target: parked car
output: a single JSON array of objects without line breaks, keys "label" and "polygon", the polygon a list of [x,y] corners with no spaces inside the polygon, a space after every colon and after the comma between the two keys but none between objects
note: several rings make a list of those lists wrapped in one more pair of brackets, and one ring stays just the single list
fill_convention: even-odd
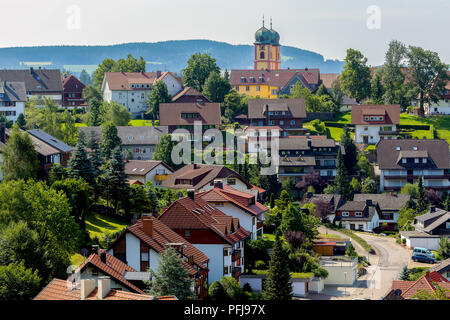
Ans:
[{"label": "parked car", "polygon": [[413,255],[417,253],[425,254],[426,255],[430,257],[435,258],[435,257],[434,253],[429,250],[425,248],[417,247],[415,247],[413,251]]},{"label": "parked car", "polygon": [[435,263],[436,261],[436,259],[435,258],[423,253],[413,253],[412,258],[413,261],[417,262],[417,261],[421,262],[430,263]]}]

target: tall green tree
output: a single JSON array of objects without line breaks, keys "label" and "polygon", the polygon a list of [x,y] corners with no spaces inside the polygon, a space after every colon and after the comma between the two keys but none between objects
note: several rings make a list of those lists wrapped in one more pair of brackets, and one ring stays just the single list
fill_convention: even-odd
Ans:
[{"label": "tall green tree", "polygon": [[383,104],[383,100],[384,88],[382,84],[382,70],[380,69],[376,69],[370,81],[371,88],[370,91],[370,97],[373,104]]},{"label": "tall green tree", "polygon": [[418,213],[422,213],[428,210],[429,203],[424,186],[423,185],[423,180],[421,176],[418,179],[417,185],[418,185],[417,205],[416,209]]},{"label": "tall green tree", "polygon": [[101,86],[103,81],[104,75],[107,72],[111,72],[115,64],[115,60],[107,58],[109,59],[104,59],[101,64],[100,63],[95,71],[94,70],[93,77],[93,85],[97,87]]},{"label": "tall green tree", "polygon": [[151,271],[151,281],[147,283],[148,287],[147,291],[150,295],[159,296],[174,295],[180,300],[186,300],[195,298],[194,294],[191,289],[192,281],[189,277],[188,272],[183,265],[183,260],[179,253],[173,247],[167,247],[161,255],[161,259],[156,271]]},{"label": "tall green tree", "polygon": [[74,178],[78,179],[81,178],[88,182],[89,184],[93,185],[94,181],[93,177],[94,170],[91,162],[86,151],[86,147],[85,136],[81,130],[75,150],[73,152],[71,157],[69,161],[69,175]]},{"label": "tall green tree", "polygon": [[185,86],[191,87],[201,92],[203,91],[203,87],[207,79],[212,72],[220,73],[220,69],[216,63],[216,59],[212,58],[209,54],[205,53],[194,53],[189,59],[187,63],[187,67],[183,71],[183,81]]},{"label": "tall green tree", "polygon": [[100,107],[100,118],[102,123],[110,122],[117,126],[127,126],[131,118],[131,114],[126,107],[114,101],[109,102],[104,102]]},{"label": "tall green tree", "polygon": [[342,154],[341,149],[338,150],[337,165],[336,174],[334,182],[334,185],[338,193],[342,196],[344,200],[350,200],[352,195],[350,184],[347,173],[347,170],[345,166]]},{"label": "tall green tree", "polygon": [[402,68],[406,58],[407,49],[402,43],[396,40],[392,40],[389,44],[389,47],[385,55],[385,61],[382,70],[382,80],[384,87],[383,99],[385,104],[398,104],[402,102],[406,87],[404,84],[405,76],[402,70]]},{"label": "tall green tree", "polygon": [[87,73],[85,69],[83,69],[80,74],[79,80],[86,86],[91,84],[92,80],[90,75]]},{"label": "tall green tree", "polygon": [[231,86],[228,80],[223,77],[222,78],[218,72],[212,71],[209,75],[204,84],[203,94],[212,102],[224,102],[225,96],[231,91]]},{"label": "tall green tree", "polygon": [[449,66],[441,61],[437,53],[423,49],[419,47],[410,46],[407,55],[409,67],[411,71],[410,77],[411,83],[417,95],[421,115],[424,115],[424,104],[435,103],[442,98],[449,77],[447,73]]},{"label": "tall green tree", "polygon": [[99,64],[97,69],[93,72],[93,82],[94,86],[99,87],[102,85],[103,80],[105,72],[145,72],[145,67],[146,63],[144,59],[140,56],[139,60],[135,58],[130,54],[128,54],[126,59],[121,58],[116,61],[112,59],[107,59],[103,60],[101,64]]},{"label": "tall green tree", "polygon": [[117,128],[113,123],[109,122],[108,122],[103,126],[102,131],[102,136],[103,138],[101,144],[101,151],[104,159],[108,159],[111,158],[112,150],[113,150],[117,147],[122,148],[122,142],[118,134]]},{"label": "tall green tree", "polygon": [[346,168],[348,173],[352,175],[356,174],[357,162],[358,162],[357,157],[358,154],[356,146],[352,138],[351,139],[350,131],[348,127],[344,127],[343,133],[342,133],[340,138],[341,140],[341,145],[343,146],[345,153],[343,156],[345,168]]},{"label": "tall green tree", "polygon": [[326,95],[330,96],[330,95],[324,84],[322,83],[319,87],[315,93],[318,96]]},{"label": "tall green tree", "polygon": [[99,88],[92,85],[87,85],[83,90],[82,94],[83,98],[87,104],[87,122],[89,126],[98,126],[101,124],[100,113],[100,107],[103,103],[103,98],[102,93]]},{"label": "tall green tree", "polygon": [[13,127],[11,135],[8,140],[8,144],[0,150],[2,156],[0,164],[0,170],[3,174],[3,180],[29,179],[36,179],[37,177],[39,163],[38,159],[38,155],[34,148],[32,140],[27,132],[21,132],[17,127]]},{"label": "tall green tree", "polygon": [[158,160],[162,161],[168,165],[172,168],[176,170],[182,166],[183,165],[175,165],[172,160],[171,154],[174,147],[177,143],[176,141],[172,141],[171,139],[171,135],[166,134],[168,135],[163,135],[160,139],[153,153],[152,159],[154,160]]},{"label": "tall green tree", "polygon": [[348,49],[346,55],[344,68],[341,74],[340,79],[341,86],[344,93],[348,96],[355,99],[359,102],[368,97],[370,92],[370,69],[367,65],[367,59],[360,51],[353,49]]},{"label": "tall green tree", "polygon": [[[17,124],[19,128],[24,130],[26,126],[26,124],[25,115],[22,113],[20,113],[17,119],[16,124]],[[0,123],[2,122],[1,120]]]},{"label": "tall green tree", "polygon": [[152,115],[154,121],[159,118],[159,107],[160,103],[170,103],[172,98],[169,94],[167,86],[163,81],[157,81],[153,87],[146,101],[146,102],[149,107],[148,114]]},{"label": "tall green tree", "polygon": [[61,119],[63,123],[62,132],[62,140],[67,144],[73,146],[76,144],[77,140],[77,135],[78,131],[76,126],[75,125],[76,119],[74,115],[68,110],[65,110],[62,115]]},{"label": "tall green tree", "polygon": [[15,300],[31,300],[39,292],[41,279],[38,274],[38,270],[26,269],[23,263],[17,262],[19,263],[14,263],[4,266],[0,266],[0,300],[4,301]]},{"label": "tall green tree", "polygon": [[337,106],[339,109],[341,106],[343,101],[344,93],[342,92],[341,85],[339,79],[337,79],[333,81],[331,85],[331,96],[334,102]]},{"label": "tall green tree", "polygon": [[277,233],[269,265],[269,270],[267,278],[265,287],[263,289],[263,295],[265,299],[270,300],[292,300],[292,287],[289,267],[288,266],[288,255],[282,245],[282,241],[280,237]]}]

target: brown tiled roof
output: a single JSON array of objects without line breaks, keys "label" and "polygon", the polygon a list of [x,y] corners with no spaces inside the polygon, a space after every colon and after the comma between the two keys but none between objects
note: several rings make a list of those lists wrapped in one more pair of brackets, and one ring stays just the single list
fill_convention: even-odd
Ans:
[{"label": "brown tiled roof", "polygon": [[[140,89],[131,88],[131,84],[147,84],[151,87],[157,79],[157,72],[106,72],[104,76],[104,82],[107,82],[110,90],[138,90]],[[141,90],[145,89],[150,90],[150,88],[140,88]]]},{"label": "brown tiled roof", "polygon": [[207,202],[229,202],[235,205],[244,210],[252,215],[257,216],[270,209],[257,201],[250,205],[249,204],[249,200],[255,197],[247,193],[241,192],[227,185],[222,188],[215,188],[198,194],[198,196]]},{"label": "brown tiled roof", "polygon": [[[210,260],[207,256],[182,237],[175,232],[161,221],[153,217],[150,218],[153,220],[153,236],[148,235],[143,229],[142,219],[140,219],[133,225],[127,228],[116,240],[109,248],[113,247],[116,241],[117,241],[128,232],[129,232],[144,242],[150,247],[157,252],[160,253],[164,252],[168,243],[184,243],[183,255],[188,258],[192,255],[195,264],[200,268],[206,268],[206,263]],[[197,273],[196,269],[185,261],[183,264],[191,276],[193,276]]]},{"label": "brown tiled roof", "polygon": [[[400,122],[400,105],[356,105],[352,107],[351,114],[351,124],[356,125],[360,125],[367,124],[365,125],[378,124],[394,124],[398,125]],[[365,121],[364,118],[365,115],[384,115],[384,121]]]},{"label": "brown tiled roof", "polygon": [[42,92],[61,92],[61,94],[63,90],[62,83],[61,74],[59,69],[33,69],[31,72],[31,69],[15,70],[3,69],[5,70],[0,70],[0,79],[3,80],[15,82],[24,82],[27,92],[37,93]]},{"label": "brown tiled roof", "polygon": [[82,272],[89,264],[99,269],[107,275],[113,278],[118,282],[126,287],[131,291],[143,294],[144,292],[140,289],[124,278],[125,271],[132,272],[137,272],[135,270],[120,260],[111,255],[106,252],[106,264],[101,261],[99,254],[92,254],[78,267],[77,272]]},{"label": "brown tiled roof", "polygon": [[[54,278],[33,300],[81,300],[81,294],[80,289],[72,289],[68,288],[67,281],[65,280]],[[154,300],[153,296],[146,295],[145,293],[134,293],[115,289],[111,289],[109,293],[105,296],[104,300]],[[98,300],[97,295],[98,290],[96,287],[89,295],[85,300]]]},{"label": "brown tiled roof", "polygon": [[[35,151],[40,154],[44,156],[54,155],[57,154],[61,153],[59,150],[44,142],[30,134],[28,135],[31,139],[34,146]],[[9,136],[12,134],[12,130],[7,128],[5,131],[6,135]],[[19,130],[23,133],[25,131],[21,130]]]},{"label": "brown tiled roof", "polygon": [[266,115],[264,114],[266,105],[270,106],[269,107],[269,112],[273,110],[278,109],[287,111],[289,110],[293,118],[306,118],[306,113],[305,100],[300,98],[294,99],[248,99],[248,119],[265,119]]},{"label": "brown tiled roof", "polygon": [[[425,169],[429,168],[446,169],[450,168],[449,145],[445,140],[437,139],[422,140],[418,139],[403,139],[391,140],[383,139],[378,142],[376,146],[378,163],[381,170],[390,169],[402,169],[415,168],[419,169],[421,168]],[[427,151],[429,155],[427,163],[410,163],[403,164],[399,159],[400,153],[406,151]],[[400,150],[396,149],[400,146]],[[413,149],[417,146],[417,150]]]},{"label": "brown tiled roof", "polygon": [[129,160],[125,162],[125,174],[129,175],[138,176],[144,176],[149,172],[159,165],[161,164],[171,171],[174,171],[164,163],[162,161],[154,160]]},{"label": "brown tiled roof", "polygon": [[320,76],[320,80],[321,78],[322,82],[327,89],[330,89],[332,86],[333,81],[339,79],[340,74],[336,73],[321,73]]},{"label": "brown tiled roof", "polygon": [[[196,190],[200,189],[207,184],[213,182],[217,178],[235,178],[239,179],[246,184],[249,189],[252,187],[244,178],[234,171],[230,169],[223,165],[190,164],[187,165],[171,174],[169,178],[162,183],[162,187],[167,187],[179,189],[187,189],[192,188]],[[193,183],[188,185],[184,184],[175,184],[176,179],[190,179],[194,180]]]},{"label": "brown tiled roof", "polygon": [[[300,76],[306,81],[306,85],[318,85],[320,78],[320,73],[319,69],[284,69],[282,70],[231,70],[230,77],[230,82],[232,86],[243,85],[268,85],[277,87],[281,88],[288,84],[291,79],[296,76]],[[264,82],[258,82],[259,77],[264,77]],[[250,82],[250,77],[255,77],[255,82]],[[246,82],[242,82],[241,77],[246,78]]]},{"label": "brown tiled roof", "polygon": [[185,87],[183,90],[178,93],[172,98],[172,102],[176,102],[179,99],[184,96],[191,96],[198,97],[200,96],[204,98],[209,101],[211,101],[206,97],[202,94],[202,93],[191,87]]},{"label": "brown tiled roof", "polygon": [[[173,125],[193,125],[195,121],[201,121],[203,125],[220,125],[221,123],[220,103],[204,103],[200,104],[196,103],[161,103],[159,106],[160,121],[160,125],[166,126]],[[196,118],[181,118],[182,113],[198,113],[200,117]]]},{"label": "brown tiled roof", "polygon": [[239,220],[227,215],[213,206],[210,205],[196,194],[195,201],[188,197],[183,198],[176,201],[161,214],[158,219],[172,229],[207,229],[212,231],[229,244],[233,244],[248,237],[250,233],[246,230],[240,227]]}]

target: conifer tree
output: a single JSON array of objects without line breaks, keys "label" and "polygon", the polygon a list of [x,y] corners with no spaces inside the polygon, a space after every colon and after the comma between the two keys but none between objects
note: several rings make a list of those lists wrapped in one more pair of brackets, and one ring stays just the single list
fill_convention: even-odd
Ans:
[{"label": "conifer tree", "polygon": [[273,209],[275,205],[274,199],[274,195],[275,194],[271,193],[270,198],[270,208]]},{"label": "conifer tree", "polygon": [[111,158],[112,151],[117,147],[118,147],[122,148],[122,144],[121,140],[118,135],[117,127],[111,122],[107,122],[103,127],[102,131],[103,139],[101,145],[101,149],[103,157],[106,160]]},{"label": "conifer tree", "polygon": [[417,206],[416,208],[418,213],[421,213],[427,210],[428,208],[429,202],[427,198],[425,190],[423,186],[423,183],[421,175],[418,179],[418,191]]},{"label": "conifer tree", "polygon": [[119,207],[120,203],[125,210],[127,213],[129,208],[128,204],[129,202],[130,188],[126,180],[126,175],[124,171],[125,165],[123,158],[122,152],[120,147],[117,147],[113,150],[111,159],[107,163],[102,182],[103,184],[104,193],[108,203],[112,203],[117,214]]},{"label": "conifer tree", "polygon": [[292,287],[289,267],[288,266],[288,257],[287,252],[283,249],[282,245],[282,241],[278,233],[277,233],[275,242],[269,265],[269,270],[268,274],[265,288],[263,290],[263,295],[265,299],[270,300],[292,300]]},{"label": "conifer tree", "polygon": [[351,189],[348,177],[346,168],[344,164],[343,156],[341,152],[341,149],[339,149],[338,152],[337,171],[336,176],[334,181],[334,185],[339,194],[343,197],[344,200],[350,200],[351,196]]},{"label": "conifer tree", "polygon": [[184,268],[182,259],[179,253],[173,247],[168,247],[161,255],[161,260],[156,271],[151,273],[152,277],[152,281],[147,282],[148,288],[147,292],[151,295],[156,296],[161,296],[174,295],[180,300],[194,299],[195,297],[193,292],[191,291],[192,281],[189,277],[188,271]]},{"label": "conifer tree", "polygon": [[75,178],[82,178],[91,185],[93,182],[93,168],[91,162],[88,158],[87,153],[85,147],[86,147],[85,136],[83,132],[80,132],[77,144],[75,149],[70,159],[69,164],[69,175]]},{"label": "conifer tree", "polygon": [[93,175],[94,179],[95,179],[100,176],[101,172],[101,167],[103,163],[101,155],[100,147],[99,145],[94,131],[90,131],[89,139],[86,146],[90,149],[89,155],[93,170]]},{"label": "conifer tree", "polygon": [[399,280],[408,281],[409,281],[409,271],[407,267],[408,266],[404,266],[401,273],[399,277]]}]

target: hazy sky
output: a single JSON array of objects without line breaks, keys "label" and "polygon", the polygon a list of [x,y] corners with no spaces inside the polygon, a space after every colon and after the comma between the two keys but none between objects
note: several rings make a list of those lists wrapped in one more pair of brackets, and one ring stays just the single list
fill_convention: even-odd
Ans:
[{"label": "hazy sky", "polygon": [[[408,45],[416,45],[438,52],[442,60],[450,64],[450,45],[448,35],[450,28],[450,0],[226,0],[49,0],[0,0],[2,16],[0,23],[0,47],[43,45],[82,44],[112,44],[128,42],[154,42],[167,40],[208,39],[237,44],[253,44],[254,33],[262,24],[262,14],[266,16],[266,26],[269,26],[269,16],[273,17],[273,28],[280,33],[280,45],[287,45],[318,52],[328,59],[344,59],[347,47],[357,48],[367,56],[371,65],[383,64],[385,50],[390,40],[397,39]],[[380,20],[376,11],[366,12],[369,6],[378,6]],[[367,26],[367,19],[372,29]]]}]

